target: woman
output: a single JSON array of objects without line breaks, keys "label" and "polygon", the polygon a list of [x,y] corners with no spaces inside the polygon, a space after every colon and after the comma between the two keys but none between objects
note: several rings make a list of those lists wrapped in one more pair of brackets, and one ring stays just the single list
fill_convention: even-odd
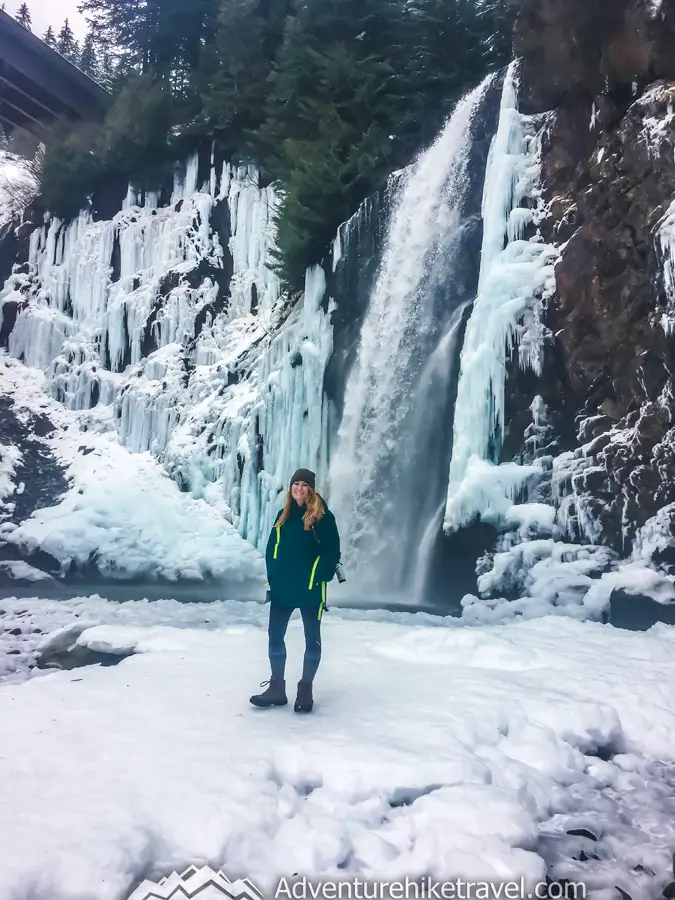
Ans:
[{"label": "woman", "polygon": [[299,469],[292,477],[284,507],[277,516],[270,534],[266,550],[266,561],[270,598],[270,610],[268,630],[268,646],[272,680],[261,685],[269,685],[264,693],[251,697],[249,702],[258,707],[286,705],[285,674],[286,657],[285,634],[293,611],[299,607],[304,625],[305,647],[302,677],[298,685],[295,712],[311,712],[313,705],[312,685],[321,660],[321,618],[326,605],[326,586],[333,578],[340,560],[340,539],[335,520],[322,497],[315,490],[315,474],[307,469]]}]

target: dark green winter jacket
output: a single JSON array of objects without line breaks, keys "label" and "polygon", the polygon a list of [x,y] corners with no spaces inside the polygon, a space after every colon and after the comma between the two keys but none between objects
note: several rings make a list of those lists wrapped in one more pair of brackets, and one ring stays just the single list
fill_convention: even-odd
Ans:
[{"label": "dark green winter jacket", "polygon": [[[335,519],[324,501],[325,514],[309,531],[304,531],[303,510],[293,499],[290,517],[282,526],[272,528],[266,550],[266,563],[268,580],[272,602],[295,607],[316,607],[320,610],[326,605],[326,585],[334,578],[336,568],[340,560],[340,539]],[[278,522],[283,511],[281,509],[274,520]]]}]

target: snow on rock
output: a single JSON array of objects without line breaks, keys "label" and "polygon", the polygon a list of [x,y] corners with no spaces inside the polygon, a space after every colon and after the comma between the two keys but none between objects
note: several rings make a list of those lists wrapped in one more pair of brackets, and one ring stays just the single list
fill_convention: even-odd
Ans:
[{"label": "snow on rock", "polygon": [[642,117],[643,128],[642,137],[645,141],[648,152],[658,159],[659,150],[665,139],[670,135],[675,119],[675,107],[672,83],[657,82],[642,94],[635,102],[635,107]]},{"label": "snow on rock", "polygon": [[14,482],[15,470],[16,465],[21,462],[21,454],[17,448],[13,446],[7,446],[0,443],[0,511],[9,506],[11,495],[15,492],[16,486]]},{"label": "snow on rock", "polygon": [[664,287],[666,298],[666,308],[660,318],[660,324],[667,336],[672,336],[675,332],[675,202],[674,200],[659,224],[656,238],[662,257],[662,267]]},{"label": "snow on rock", "polygon": [[263,562],[259,552],[241,537],[226,517],[227,512],[182,492],[148,453],[131,455],[121,442],[103,413],[79,413],[65,409],[41,390],[45,377],[5,356],[0,358],[0,391],[14,400],[16,415],[39,411],[48,414],[56,429],[43,440],[65,467],[70,488],[57,505],[37,510],[20,525],[6,524],[0,527],[0,538],[29,554],[39,548],[56,559],[64,572],[93,562],[100,573],[113,577],[134,577],[200,579],[211,576],[225,576],[239,580],[264,577]]},{"label": "snow on rock", "polygon": [[68,226],[55,219],[32,233],[28,274],[13,273],[0,293],[0,324],[5,308],[19,311],[8,339],[9,354],[44,372],[46,389],[72,411],[96,410],[110,419],[124,444],[135,453],[151,453],[182,488],[228,514],[234,527],[254,545],[261,546],[291,472],[301,464],[321,470],[320,445],[326,418],[321,387],[324,369],[332,349],[331,304],[324,299],[325,279],[321,269],[309,269],[304,297],[290,310],[271,267],[277,199],[272,187],[261,187],[254,168],[213,165],[202,181],[196,154],[176,171],[171,197],[129,192],[120,212],[111,221],[94,221],[87,210]]},{"label": "snow on rock", "polygon": [[[138,454],[132,459],[114,433],[92,436],[86,456],[77,455],[67,470],[72,488],[58,505],[37,511],[20,526],[0,532],[5,540],[32,552],[38,547],[58,560],[64,571],[85,566],[93,560],[101,574],[114,577],[200,578],[225,575],[243,578],[255,573],[262,574],[259,555],[212,506],[185,495],[149,454]],[[81,443],[76,432],[74,443]],[[65,447],[58,448],[63,456]]]},{"label": "snow on rock", "polygon": [[675,519],[675,504],[671,503],[661,508],[658,513],[647,521],[637,534],[633,546],[632,557],[633,561],[641,561],[646,564],[658,565],[658,557],[663,556],[665,551],[672,551],[675,546],[675,536],[673,532],[673,523]]},{"label": "snow on rock", "polygon": [[[427,627],[329,613],[325,622],[325,654],[315,688],[315,714],[300,720],[289,707],[271,712],[255,710],[247,702],[266,670],[265,610],[256,604],[108,604],[96,597],[75,601],[5,601],[5,621],[61,628],[60,640],[129,656],[111,667],[90,666],[73,671],[38,671],[7,678],[0,692],[3,750],[0,756],[0,825],[4,838],[0,900],[20,900],[29,884],[33,900],[124,900],[141,881],[205,864],[273,891],[278,878],[296,872],[311,878],[463,878],[526,879],[528,887],[548,876],[583,881],[597,898],[618,885],[632,897],[657,898],[671,877],[675,814],[668,784],[672,777],[675,712],[669,687],[675,675],[675,631],[660,625],[644,635],[552,617],[491,627],[461,628],[455,618]],[[297,616],[290,622],[288,676],[292,684],[302,660],[303,633]],[[583,827],[595,840],[569,833]]]},{"label": "snow on rock", "polygon": [[[486,512],[490,517],[500,508],[509,508],[514,478],[508,473],[491,478],[493,490],[475,493],[475,468],[499,453],[505,424],[504,411],[507,361],[512,351],[517,350],[521,366],[540,374],[542,330],[540,308],[544,295],[554,289],[553,266],[559,251],[542,241],[537,234],[530,240],[523,239],[527,229],[537,224],[540,164],[540,132],[536,121],[518,111],[518,62],[509,67],[504,83],[498,129],[492,142],[484,186],[483,204],[484,230],[478,290],[463,344],[453,426],[453,446],[444,522],[446,532],[455,530]],[[496,498],[496,490],[502,483],[506,488],[503,499]],[[526,480],[528,472],[523,472],[522,481]]]},{"label": "snow on rock", "polygon": [[[521,525],[528,520],[528,511],[520,508],[514,502],[526,493],[528,485],[532,486],[542,479],[543,475],[542,469],[536,465],[523,466],[513,462],[495,466],[488,461],[473,455],[468,461],[462,482],[458,486],[453,496],[452,507],[463,522],[470,522],[479,510],[482,521],[497,524]],[[538,504],[535,512],[528,504],[531,522],[543,521],[547,527],[556,511],[551,508],[551,513],[544,513]]]},{"label": "snow on rock", "polygon": [[600,618],[609,600],[610,590],[600,598],[597,592],[591,593],[599,578],[610,570],[616,556],[605,547],[570,544],[550,537],[514,543],[504,540],[501,549],[484,559],[479,567],[478,587],[480,598],[468,594],[462,601],[462,616],[464,621],[478,623],[505,621],[513,617],[532,618],[549,615],[566,616],[579,619]]},{"label": "snow on rock", "polygon": [[5,574],[10,578],[16,581],[28,582],[45,581],[53,581],[52,577],[46,573],[22,561],[0,562],[0,575]]}]

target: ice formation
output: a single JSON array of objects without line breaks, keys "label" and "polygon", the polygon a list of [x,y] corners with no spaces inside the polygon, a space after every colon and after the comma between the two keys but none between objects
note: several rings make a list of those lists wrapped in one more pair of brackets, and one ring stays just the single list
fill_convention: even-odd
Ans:
[{"label": "ice formation", "polygon": [[110,407],[112,421],[123,443],[134,452],[150,451],[182,487],[218,506],[224,497],[240,533],[257,546],[263,540],[291,471],[302,464],[321,469],[323,411],[322,374],[332,349],[331,306],[324,302],[325,277],[321,269],[308,270],[304,299],[289,314],[269,262],[274,239],[273,219],[278,201],[272,188],[259,186],[257,172],[249,167],[214,166],[201,178],[197,154],[176,171],[172,194],[163,205],[158,194],[137,195],[130,189],[120,212],[110,221],[94,221],[87,210],[66,227],[56,219],[32,233],[27,274],[12,274],[0,295],[0,323],[5,309],[18,312],[8,343],[9,353],[46,373],[50,392],[72,410],[85,410],[98,404]]},{"label": "ice formation", "polygon": [[[557,251],[538,237],[541,123],[518,110],[518,66],[514,62],[504,76],[498,122],[485,173],[475,165],[478,143],[492,128],[484,120],[501,83],[492,76],[460,102],[437,141],[407,170],[392,175],[383,255],[358,339],[356,362],[348,377],[342,422],[324,393],[324,380],[334,346],[330,279],[380,224],[371,221],[372,198],[338,231],[326,268],[309,268],[301,297],[284,297],[271,265],[277,197],[272,187],[261,187],[256,169],[211,163],[196,155],[178,168],[168,193],[129,193],[111,221],[97,221],[86,211],[67,226],[53,219],[32,233],[28,263],[17,267],[0,292],[0,318],[10,354],[44,373],[49,393],[74,413],[97,409],[97,422],[113,430],[129,451],[151,454],[186,493],[210,505],[261,550],[293,470],[302,465],[315,469],[343,533],[345,559],[361,596],[375,586],[389,597],[398,590],[408,601],[421,600],[441,531],[451,532],[479,517],[511,530],[496,549],[493,577],[481,580],[485,592],[498,591],[498,572],[508,570],[500,556],[533,539],[552,541],[550,559],[571,540],[598,543],[598,526],[575,490],[575,476],[594,464],[585,447],[553,459],[544,457],[548,426],[542,397],[534,398],[523,461],[498,465],[504,427],[507,368],[511,361],[539,374],[545,333],[542,318]],[[671,208],[659,229],[668,304],[675,295]],[[483,227],[480,261],[467,236],[481,195]],[[12,458],[0,451],[0,491],[10,503]],[[60,545],[53,550],[61,561],[71,558],[73,549]],[[40,521],[36,519],[25,539],[39,541]],[[197,572],[209,572],[207,560],[195,560]],[[84,561],[97,548],[81,545]],[[141,565],[157,568],[151,553]],[[475,299],[469,294],[479,272]]]},{"label": "ice formation", "polygon": [[453,428],[453,446],[444,523],[446,531],[455,530],[480,515],[499,518],[497,491],[502,497],[501,505],[510,505],[526,482],[529,472],[523,471],[521,479],[515,478],[512,468],[497,468],[490,479],[495,488],[487,494],[473,490],[474,474],[483,461],[496,462],[503,437],[506,374],[507,364],[512,351],[517,347],[520,363],[538,372],[540,365],[538,340],[539,308],[543,294],[550,289],[556,250],[539,239],[524,240],[526,228],[536,223],[536,201],[539,170],[539,135],[536,122],[520,113],[518,106],[518,65],[515,61],[505,75],[498,129],[492,143],[484,187],[483,206],[484,231],[478,290],[464,338]]},{"label": "ice formation", "polygon": [[666,300],[666,309],[662,312],[659,323],[666,335],[671,336],[675,333],[675,201],[673,201],[660,223],[657,232],[657,241],[662,257],[663,286]]}]

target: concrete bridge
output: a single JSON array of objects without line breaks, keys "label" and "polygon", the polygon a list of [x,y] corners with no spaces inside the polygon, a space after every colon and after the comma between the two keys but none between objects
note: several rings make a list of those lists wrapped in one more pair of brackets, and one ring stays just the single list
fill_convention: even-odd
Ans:
[{"label": "concrete bridge", "polygon": [[46,127],[59,118],[84,119],[93,117],[104,107],[108,94],[104,89],[21,25],[7,13],[0,11],[0,119],[10,130],[21,129],[39,139],[44,136]]}]

